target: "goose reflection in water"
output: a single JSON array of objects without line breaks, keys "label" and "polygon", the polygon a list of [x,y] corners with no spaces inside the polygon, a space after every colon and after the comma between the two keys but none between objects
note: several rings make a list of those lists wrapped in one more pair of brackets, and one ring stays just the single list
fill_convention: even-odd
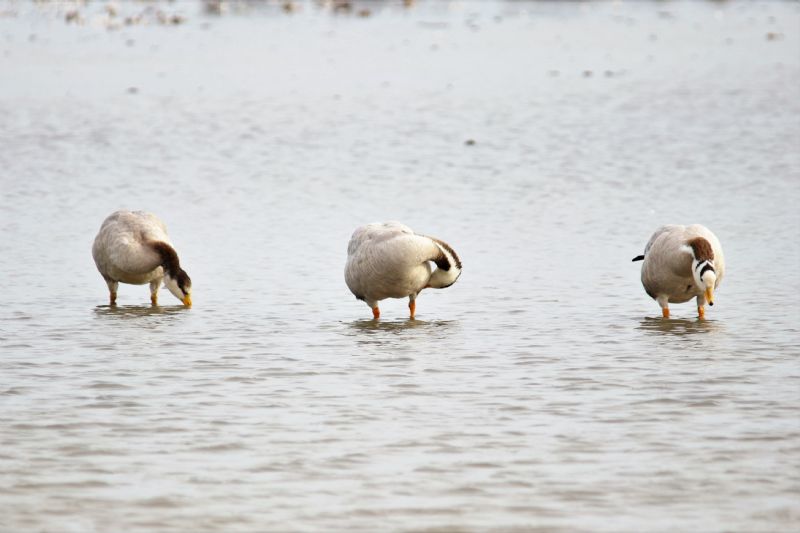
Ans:
[{"label": "goose reflection in water", "polygon": [[662,318],[652,317],[647,317],[642,320],[637,328],[639,330],[665,335],[680,336],[687,336],[701,334],[717,333],[724,329],[723,323],[716,320],[680,319],[663,320]]},{"label": "goose reflection in water", "polygon": [[143,317],[161,315],[178,315],[187,312],[189,308],[182,305],[178,304],[173,306],[147,305],[128,305],[124,306],[114,305],[99,305],[94,308],[95,315],[99,317],[124,319],[129,318]]}]

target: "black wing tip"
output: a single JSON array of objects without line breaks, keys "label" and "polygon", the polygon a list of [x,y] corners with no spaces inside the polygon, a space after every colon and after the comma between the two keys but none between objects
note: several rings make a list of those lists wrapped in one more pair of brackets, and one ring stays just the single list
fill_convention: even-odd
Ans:
[{"label": "black wing tip", "polygon": [[632,262],[641,261],[644,259],[644,255],[638,255],[632,259]]}]

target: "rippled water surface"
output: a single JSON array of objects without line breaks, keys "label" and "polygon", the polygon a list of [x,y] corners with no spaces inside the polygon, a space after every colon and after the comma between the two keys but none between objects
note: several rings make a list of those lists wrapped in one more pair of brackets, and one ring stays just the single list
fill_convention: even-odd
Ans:
[{"label": "rippled water surface", "polygon": [[[66,24],[59,6],[9,2],[0,11],[0,531],[393,530],[787,531],[800,529],[800,311],[800,6],[796,3],[421,3],[409,9],[390,3],[372,3],[370,16],[325,11],[308,4],[289,16],[276,7],[212,16],[193,4],[162,5],[187,17],[178,25],[139,24],[108,30],[102,3],[83,8],[83,24]],[[347,240],[357,224],[394,219],[450,242],[464,262],[464,274],[451,289],[422,293],[412,322],[404,301],[384,301],[380,323],[348,292],[343,279]],[[147,286],[121,286],[118,308],[107,307],[107,291],[91,260],[90,245],[104,216],[121,207],[152,210],[164,219],[194,285],[194,307],[186,310],[164,290],[158,308],[150,308]],[[692,304],[676,305],[667,322],[639,284],[639,263],[631,263],[657,225],[696,222],[712,227],[724,245],[729,272],[703,322]]]}]

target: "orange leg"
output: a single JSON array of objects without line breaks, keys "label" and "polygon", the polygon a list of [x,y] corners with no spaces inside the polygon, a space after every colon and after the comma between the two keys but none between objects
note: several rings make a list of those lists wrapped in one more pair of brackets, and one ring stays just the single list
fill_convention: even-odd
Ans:
[{"label": "orange leg", "polygon": [[665,318],[669,318],[670,314],[669,308],[667,307],[663,307],[662,310],[662,317]]},{"label": "orange leg", "polygon": [[410,316],[411,320],[415,318],[415,314],[416,306],[415,300],[413,300],[409,302]]},{"label": "orange leg", "polygon": [[373,317],[375,319],[379,319],[380,317],[380,311],[378,307],[377,306],[373,308],[372,307]]},{"label": "orange leg", "polygon": [[110,305],[116,305],[116,300],[117,296],[116,292],[110,292]]},{"label": "orange leg", "polygon": [[705,317],[705,311],[703,306],[698,306],[698,314],[700,319],[704,319]]},{"label": "orange leg", "polygon": [[157,306],[158,305],[158,301],[157,294],[151,294],[151,303],[153,306]]}]

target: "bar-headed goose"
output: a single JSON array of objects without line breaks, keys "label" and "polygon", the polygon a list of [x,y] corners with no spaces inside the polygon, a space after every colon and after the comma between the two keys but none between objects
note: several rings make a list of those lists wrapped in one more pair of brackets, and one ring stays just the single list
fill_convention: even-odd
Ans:
[{"label": "bar-headed goose", "polygon": [[[408,298],[411,319],[415,316],[415,299],[424,288],[445,288],[455,283],[461,273],[462,265],[455,251],[445,242],[431,237],[415,234],[409,227],[397,222],[367,224],[356,229],[349,242],[345,274],[346,284],[356,298],[365,302],[372,309],[375,320],[380,316],[378,302],[386,298]],[[430,262],[435,263],[437,267],[433,272]]]},{"label": "bar-headed goose", "polygon": [[111,305],[116,304],[117,290],[119,282],[138,285],[150,283],[151,303],[157,305],[157,293],[162,281],[171,293],[187,306],[191,306],[191,280],[185,271],[181,268],[178,256],[168,236],[164,223],[155,215],[140,211],[119,210],[113,213],[105,219],[94,241],[92,254],[98,270],[108,284]]},{"label": "bar-headed goose", "polygon": [[710,230],[701,225],[696,224],[691,226],[667,225],[656,230],[645,247],[644,255],[635,257],[633,261],[643,260],[641,275],[642,283],[648,295],[655,299],[661,307],[663,317],[669,318],[669,303],[683,303],[696,296],[699,317],[704,318],[704,307],[706,303],[713,306],[714,291],[719,285],[724,275],[725,267],[723,251],[718,239]]}]

